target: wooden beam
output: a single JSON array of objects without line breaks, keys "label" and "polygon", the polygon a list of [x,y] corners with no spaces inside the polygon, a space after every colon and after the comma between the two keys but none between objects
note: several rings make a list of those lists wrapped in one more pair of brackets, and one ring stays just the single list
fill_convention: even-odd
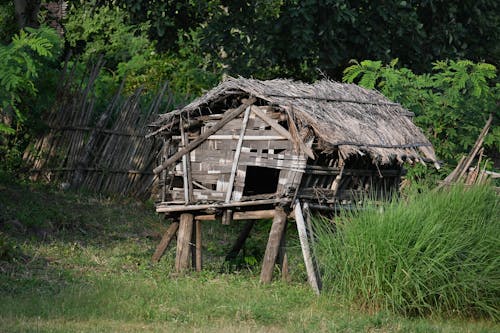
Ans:
[{"label": "wooden beam", "polygon": [[286,223],[287,215],[283,208],[279,206],[275,208],[275,214],[271,228],[267,245],[266,250],[264,256],[260,278],[261,283],[270,283],[272,279],[272,276],[278,253],[281,241]]},{"label": "wooden beam", "polygon": [[[300,138],[294,139],[290,132],[280,125],[275,121],[269,117],[256,106],[251,106],[253,112],[260,118],[275,130],[281,135],[289,140],[293,142],[297,142],[301,150],[309,157],[314,160],[315,158],[313,151],[308,147],[304,143]],[[294,122],[288,121],[294,125],[295,126]]]},{"label": "wooden beam", "polygon": [[228,112],[223,119],[222,119],[195,140],[194,140],[181,150],[176,153],[169,158],[159,166],[154,169],[153,171],[156,175],[166,168],[171,164],[175,162],[184,155],[190,152],[196,148],[202,143],[211,135],[215,133],[221,129],[225,125],[240,115],[247,107],[255,102],[257,98],[251,97],[242,104],[238,108]]},{"label": "wooden beam", "polygon": [[299,148],[310,158],[315,161],[315,157],[313,152],[312,149],[305,144],[299,134],[299,132],[293,119],[292,114],[290,110],[286,109],[285,111],[287,112],[288,118],[288,122],[290,129],[291,132],[294,133],[297,138],[291,142],[295,142],[299,144]]},{"label": "wooden beam", "polygon": [[176,256],[175,269],[177,272],[181,272],[189,268],[189,262],[190,246],[192,234],[193,226],[193,215],[189,213],[183,213],[180,217],[180,223],[178,232],[177,243],[177,251]]},{"label": "wooden beam", "polygon": [[210,209],[215,209],[235,207],[260,206],[258,205],[284,204],[291,202],[289,199],[279,198],[281,199],[270,199],[251,201],[235,201],[228,203],[198,204],[200,205],[184,205],[164,206],[160,204],[156,207],[156,212],[163,213],[181,212],[188,211],[192,211]]},{"label": "wooden beam", "polygon": [[295,141],[291,135],[288,130],[287,130],[276,122],[276,121],[269,117],[257,107],[255,106],[251,106],[251,108],[252,112],[270,126],[277,132],[284,137],[291,141]]},{"label": "wooden beam", "polygon": [[295,211],[295,218],[301,246],[305,264],[309,282],[312,288],[318,296],[320,292],[318,281],[315,273],[314,266],[309,245],[306,227],[302,211],[299,200],[296,199],[294,213]]},{"label": "wooden beam", "polygon": [[153,263],[157,263],[163,254],[165,250],[168,246],[172,239],[174,237],[179,226],[179,222],[173,222],[166,231],[163,236],[152,257],[152,261]]}]

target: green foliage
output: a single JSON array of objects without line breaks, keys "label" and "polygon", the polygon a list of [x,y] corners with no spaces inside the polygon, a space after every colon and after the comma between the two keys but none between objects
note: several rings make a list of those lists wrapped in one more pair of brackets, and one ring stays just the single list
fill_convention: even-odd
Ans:
[{"label": "green foliage", "polygon": [[[370,89],[377,89],[390,99],[400,103],[407,108],[415,113],[415,123],[422,128],[433,144],[439,157],[448,162],[458,161],[460,155],[469,151],[485,123],[489,114],[500,115],[497,104],[500,99],[500,85],[496,83],[497,73],[495,66],[485,63],[476,63],[466,60],[452,61],[454,60],[440,61],[433,63],[433,71],[428,74],[416,74],[408,68],[398,68],[396,59],[384,66],[380,61],[365,60],[360,62],[354,61],[353,65],[344,70],[344,82],[355,82]],[[500,149],[500,132],[498,126],[494,126],[485,140],[485,146],[492,151]]]},{"label": "green foliage", "polygon": [[387,62],[396,57],[400,57],[402,64],[418,72],[428,71],[433,60],[440,58],[468,58],[477,61],[486,60],[497,65],[500,58],[500,19],[498,2],[489,0],[452,2],[440,1],[407,1],[393,0],[381,2],[363,1],[303,0],[270,1],[250,0],[252,1],[223,3],[219,6],[212,6],[203,30],[203,44],[205,49],[227,66],[227,70],[230,75],[238,74],[263,78],[286,76],[312,81],[318,77],[317,68],[331,77],[340,79],[341,69],[345,67],[350,59],[378,59]]},{"label": "green foliage", "polygon": [[12,38],[12,42],[7,46],[0,45],[0,113],[3,117],[0,127],[0,133],[12,134],[16,132],[9,123],[17,123],[19,125],[26,119],[26,115],[21,106],[25,98],[36,95],[38,91],[35,82],[43,68],[43,66],[57,58],[60,48],[60,42],[56,32],[52,29],[47,27],[43,27],[39,29],[26,28],[26,30],[22,30]]},{"label": "green foliage", "polygon": [[180,33],[178,38],[179,52],[176,54],[169,54],[165,60],[166,75],[170,78],[172,88],[175,92],[192,97],[198,96],[203,92],[211,88],[217,84],[221,78],[222,67],[209,55],[204,53],[200,45],[200,40],[199,35],[201,29],[184,33]]},{"label": "green foliage", "polygon": [[76,53],[81,53],[81,60],[85,63],[91,60],[96,59],[99,55],[103,54],[107,63],[107,68],[115,69],[119,63],[130,61],[133,57],[144,57],[146,58],[154,52],[154,44],[148,38],[146,33],[149,27],[147,21],[141,24],[135,25],[130,24],[127,13],[119,9],[108,6],[101,6],[97,7],[89,6],[84,6],[78,7],[74,4],[69,13],[67,21],[65,25],[66,31],[65,38]]},{"label": "green foliage", "polygon": [[380,208],[367,206],[357,213],[346,213],[336,220],[335,226],[325,220],[316,220],[317,240],[316,248],[323,266],[326,288],[334,292],[335,296],[370,310],[388,310],[408,315],[418,315],[437,314],[467,316],[486,316],[498,320],[500,316],[498,301],[500,294],[500,285],[498,280],[500,263],[500,244],[497,236],[500,231],[500,199],[491,187],[475,187],[466,189],[458,185],[449,191],[435,192],[412,196],[406,201],[395,201]]}]

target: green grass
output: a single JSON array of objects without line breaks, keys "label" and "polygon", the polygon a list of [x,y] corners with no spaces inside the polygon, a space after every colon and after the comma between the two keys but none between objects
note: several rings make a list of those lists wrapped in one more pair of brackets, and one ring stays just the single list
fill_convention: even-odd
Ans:
[{"label": "green grass", "polygon": [[[0,332],[271,332],[494,332],[499,330],[499,325],[490,320],[443,319],[439,317],[408,318],[385,311],[364,312],[328,293],[316,298],[304,280],[303,265],[298,265],[300,259],[291,248],[293,281],[289,285],[278,281],[270,285],[260,285],[257,270],[244,269],[227,274],[220,274],[220,258],[230,246],[240,226],[236,222],[230,227],[206,223],[203,229],[207,271],[180,276],[173,273],[173,251],[171,247],[159,264],[151,265],[150,258],[166,224],[154,214],[151,205],[144,205],[133,200],[93,196],[38,187],[0,184],[0,227],[4,238],[10,245],[10,255],[0,258]],[[259,224],[251,246],[253,251],[266,239],[269,225]],[[15,220],[23,224],[23,216],[29,216],[29,226],[19,225]],[[44,211],[44,207],[50,207],[51,215]]]},{"label": "green grass", "polygon": [[436,192],[410,196],[407,200],[396,200],[381,208],[364,207],[359,213],[338,218],[335,226],[324,221],[317,221],[318,236],[317,249],[321,256],[325,278],[325,284],[332,293],[346,302],[350,302],[370,311],[386,310],[407,315],[425,315],[434,314],[467,317],[483,317],[500,320],[500,209],[499,198],[491,188],[485,186],[466,189],[460,185],[448,191]]}]

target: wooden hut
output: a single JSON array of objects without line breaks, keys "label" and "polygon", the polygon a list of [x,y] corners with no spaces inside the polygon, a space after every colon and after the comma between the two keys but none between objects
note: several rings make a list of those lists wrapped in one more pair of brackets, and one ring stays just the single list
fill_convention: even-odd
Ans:
[{"label": "wooden hut", "polygon": [[343,205],[351,205],[367,195],[381,197],[398,188],[403,172],[402,163],[436,163],[436,157],[430,142],[412,122],[412,113],[378,93],[352,84],[345,84],[324,80],[312,84],[280,79],[265,81],[240,78],[230,78],[183,108],[160,116],[152,125],[152,131],[149,135],[163,138],[164,144],[159,164],[153,171],[160,176],[159,199],[156,206],[157,212],[181,218],[178,240],[177,269],[181,270],[189,265],[185,248],[190,244],[193,221],[213,220],[220,219],[225,223],[240,219],[274,218],[264,262],[262,281],[270,280],[269,270],[274,266],[287,214],[298,204],[307,203],[310,210],[334,210]]}]

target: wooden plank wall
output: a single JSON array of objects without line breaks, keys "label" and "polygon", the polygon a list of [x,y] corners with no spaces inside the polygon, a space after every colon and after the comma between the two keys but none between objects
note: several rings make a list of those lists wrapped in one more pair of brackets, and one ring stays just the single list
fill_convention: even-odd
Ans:
[{"label": "wooden plank wall", "polygon": [[[247,167],[252,166],[270,168],[280,170],[276,193],[268,195],[270,197],[280,196],[295,189],[299,184],[301,175],[306,163],[306,157],[294,150],[292,143],[281,135],[253,113],[250,113],[250,117],[245,134],[232,194],[232,200],[252,199],[243,197]],[[228,187],[228,183],[236,147],[242,124],[242,116],[231,121],[220,130],[209,138],[197,148],[190,153],[190,159],[192,178],[194,186],[193,191],[194,200],[198,202],[217,201],[224,201]],[[212,126],[219,120],[221,115],[214,115],[206,120],[199,133],[189,133],[189,139],[193,140],[199,135]],[[179,202],[183,200],[183,187],[181,182],[177,187],[171,188],[169,200]],[[275,121],[278,122],[280,114],[269,110],[268,106],[259,108]],[[169,176],[178,179],[182,176],[182,164],[178,163]]]}]

